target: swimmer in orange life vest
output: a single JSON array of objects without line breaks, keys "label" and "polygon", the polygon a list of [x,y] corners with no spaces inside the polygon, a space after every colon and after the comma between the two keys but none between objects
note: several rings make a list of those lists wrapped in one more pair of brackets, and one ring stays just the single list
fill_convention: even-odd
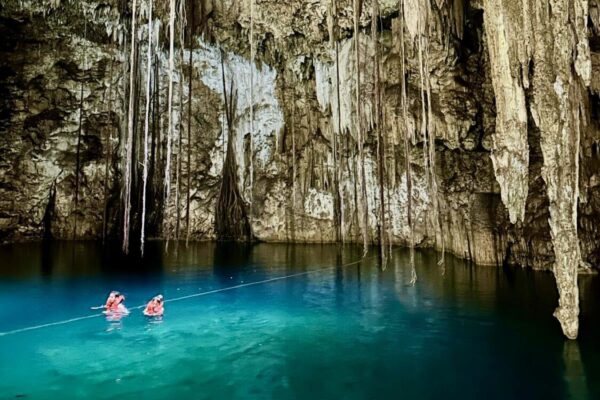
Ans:
[{"label": "swimmer in orange life vest", "polygon": [[106,310],[105,309],[104,313],[113,313],[128,314],[129,312],[123,303],[125,299],[124,295],[118,292],[111,292],[105,306]]},{"label": "swimmer in orange life vest", "polygon": [[144,315],[154,317],[162,316],[164,312],[163,296],[159,294],[149,301],[144,311],[143,310]]}]

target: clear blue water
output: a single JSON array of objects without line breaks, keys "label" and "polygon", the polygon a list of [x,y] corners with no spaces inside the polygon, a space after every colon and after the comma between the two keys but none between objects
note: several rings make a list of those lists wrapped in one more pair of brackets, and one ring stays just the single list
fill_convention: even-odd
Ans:
[{"label": "clear blue water", "polygon": [[440,399],[563,399],[600,399],[600,281],[595,277],[581,277],[582,301],[581,335],[579,341],[565,341],[552,314],[558,298],[551,273],[474,266],[450,257],[443,275],[432,252],[417,252],[417,283],[411,287],[407,250],[394,250],[394,258],[383,272],[376,258],[342,268],[334,267],[359,259],[361,250],[353,247],[260,244],[250,248],[207,244],[173,247],[166,254],[163,243],[150,243],[145,260],[127,259],[94,243],[56,243],[49,246],[29,244],[0,247],[0,333],[94,314],[88,307],[102,304],[109,290],[116,289],[126,293],[128,307],[140,306],[158,292],[170,299],[236,285],[307,272],[293,277],[168,303],[163,321],[149,321],[137,310],[117,324],[100,316],[0,337],[0,398],[238,399]]}]

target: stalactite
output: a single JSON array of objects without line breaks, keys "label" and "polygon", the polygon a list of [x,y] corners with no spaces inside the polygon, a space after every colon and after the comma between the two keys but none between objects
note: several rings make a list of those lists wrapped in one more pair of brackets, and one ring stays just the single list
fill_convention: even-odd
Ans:
[{"label": "stalactite", "polygon": [[379,5],[379,0],[372,0],[371,30],[374,52],[374,56],[373,60],[374,64],[373,73],[374,91],[374,116],[377,145],[377,160],[380,206],[379,238],[380,254],[383,269],[385,269],[387,263],[385,238],[386,234],[386,213],[385,209],[384,170],[384,146],[382,134],[383,126],[380,80],[380,61],[378,31]]},{"label": "stalactite", "polygon": [[188,243],[190,235],[190,212],[191,190],[191,179],[192,169],[191,160],[192,138],[191,131],[192,111],[193,89],[193,56],[195,40],[194,38],[195,28],[195,1],[192,1],[191,12],[191,24],[189,28],[189,45],[190,45],[188,65],[188,107],[187,130],[187,169],[186,218],[186,247]]},{"label": "stalactite", "polygon": [[[84,76],[82,76],[80,86],[79,111],[79,117],[77,138],[76,153],[75,183],[74,204],[75,214],[72,238],[73,240],[77,238],[77,231],[79,208],[79,194],[81,170],[81,143],[83,120],[83,115],[84,111],[83,107],[84,85]],[[87,40],[87,17],[84,12],[84,39]],[[83,46],[84,58],[84,71],[87,67],[87,52],[86,46]]]},{"label": "stalactite", "polygon": [[[529,65],[528,40],[515,44],[515,49],[510,49],[510,37],[525,39],[530,35],[521,16],[529,13],[510,7],[504,7],[503,0],[485,0],[484,26],[485,25],[491,77],[495,96],[496,116],[495,130],[492,136],[492,147],[491,158],[494,168],[494,174],[499,185],[502,200],[507,208],[511,224],[524,221],[528,193],[529,171],[528,117],[525,89],[528,85]],[[528,1],[524,1],[523,5],[528,8]]]},{"label": "stalactite", "polygon": [[580,239],[578,233],[580,139],[589,122],[589,94],[586,88],[590,83],[592,68],[590,57],[588,0],[553,1],[550,6],[542,0],[524,0],[521,9],[504,0],[485,0],[484,24],[488,41],[491,74],[498,114],[496,120],[497,134],[493,136],[494,144],[492,156],[496,177],[501,187],[502,199],[508,209],[511,223],[523,219],[528,193],[528,175],[529,153],[528,132],[532,123],[539,129],[541,151],[543,158],[541,174],[545,184],[550,217],[548,221],[554,254],[553,272],[555,276],[559,295],[559,304],[554,313],[566,337],[573,339],[577,338],[579,325],[579,293],[577,275],[581,259]]},{"label": "stalactite", "polygon": [[122,248],[125,253],[129,253],[129,240],[131,201],[131,193],[132,153],[134,126],[134,95],[135,63],[136,35],[137,0],[133,0],[131,28],[131,40],[130,63],[129,68],[130,72],[129,87],[128,127],[127,131],[125,155],[124,194],[123,198],[124,202],[123,225],[123,241]]},{"label": "stalactite", "polygon": [[546,191],[549,202],[549,225],[555,257],[553,268],[559,295],[559,303],[554,315],[560,323],[564,334],[571,339],[577,338],[579,326],[579,292],[577,275],[581,260],[581,251],[578,233],[578,218],[581,136],[588,128],[590,115],[589,94],[586,88],[590,83],[591,64],[588,37],[587,0],[573,0],[568,2],[559,2],[550,9],[539,2],[535,2],[535,13],[533,63],[536,67],[533,73],[533,99],[531,109],[536,111],[535,122],[541,133],[540,142],[543,158],[542,176],[546,184]]},{"label": "stalactite", "polygon": [[365,161],[364,150],[364,139],[362,129],[362,109],[360,95],[360,41],[359,22],[362,9],[362,0],[353,0],[354,16],[354,43],[356,70],[356,123],[357,138],[359,155],[360,167],[361,204],[362,212],[362,227],[363,249],[363,258],[368,253],[368,202],[366,188]]},{"label": "stalactite", "polygon": [[340,172],[338,169],[339,160],[338,139],[337,135],[341,133],[341,106],[339,90],[339,59],[337,27],[336,21],[337,17],[337,0],[332,0],[328,9],[328,25],[330,44],[334,51],[335,55],[337,106],[337,113],[338,123],[337,130],[331,129],[333,153],[333,186],[332,190],[333,198],[333,206],[334,216],[333,221],[335,230],[336,242],[342,240],[343,229],[342,202],[342,196],[340,192]]},{"label": "stalactite", "polygon": [[147,27],[148,33],[147,56],[146,85],[146,102],[144,128],[144,139],[143,162],[143,177],[142,200],[141,228],[140,241],[140,246],[141,254],[144,255],[145,226],[146,222],[146,205],[147,189],[148,167],[148,146],[149,124],[149,118],[151,99],[151,90],[152,56],[152,36],[153,32],[152,27],[152,16],[153,0],[148,0],[148,5],[149,9],[148,14],[148,23]]}]

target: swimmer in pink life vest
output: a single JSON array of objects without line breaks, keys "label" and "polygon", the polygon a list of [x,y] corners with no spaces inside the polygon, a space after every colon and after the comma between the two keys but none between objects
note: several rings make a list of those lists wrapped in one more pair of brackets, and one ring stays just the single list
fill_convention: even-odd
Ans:
[{"label": "swimmer in pink life vest", "polygon": [[154,317],[162,316],[164,313],[163,296],[159,294],[149,301],[144,311],[143,310],[144,315]]}]

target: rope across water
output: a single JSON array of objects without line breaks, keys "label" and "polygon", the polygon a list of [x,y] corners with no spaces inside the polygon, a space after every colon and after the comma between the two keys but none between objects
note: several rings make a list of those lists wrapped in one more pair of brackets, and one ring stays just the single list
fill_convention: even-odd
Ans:
[{"label": "rope across water", "polygon": [[[168,303],[204,296],[221,292],[229,291],[246,287],[259,285],[292,278],[296,277],[303,276],[325,271],[348,267],[375,258],[376,256],[368,258],[362,258],[359,260],[339,266],[328,267],[277,277],[254,282],[244,283],[227,287],[183,296],[174,298],[167,299],[163,302]],[[102,312],[89,315],[83,316],[60,321],[21,328],[3,332],[0,332],[0,337],[50,327],[67,324],[84,320],[105,316]],[[147,305],[143,304],[143,305],[133,307],[129,310],[136,310],[144,308]]]}]

